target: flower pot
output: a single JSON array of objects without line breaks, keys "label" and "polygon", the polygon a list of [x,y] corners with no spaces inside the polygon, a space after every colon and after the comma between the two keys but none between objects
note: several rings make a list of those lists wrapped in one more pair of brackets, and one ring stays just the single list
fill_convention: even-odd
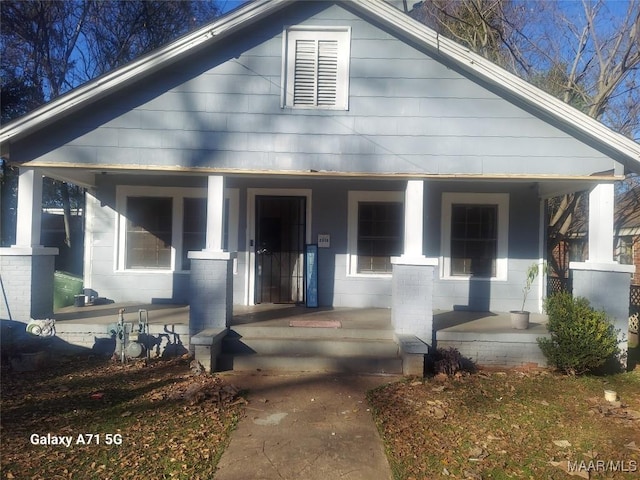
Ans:
[{"label": "flower pot", "polygon": [[510,312],[512,328],[517,329],[528,329],[529,325],[529,320],[530,312],[526,311],[512,311]]}]

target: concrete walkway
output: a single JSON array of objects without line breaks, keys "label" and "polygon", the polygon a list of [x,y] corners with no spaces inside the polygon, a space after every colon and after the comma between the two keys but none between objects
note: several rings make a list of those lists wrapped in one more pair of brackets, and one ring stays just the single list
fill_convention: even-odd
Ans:
[{"label": "concrete walkway", "polygon": [[334,479],[357,480],[383,480],[392,478],[382,443],[366,401],[366,391],[393,381],[398,377],[382,376],[343,376],[328,374],[287,374],[258,372],[225,374],[222,378],[240,388],[248,390],[248,403],[245,417],[241,421],[219,463],[215,480],[272,480],[323,480]]}]

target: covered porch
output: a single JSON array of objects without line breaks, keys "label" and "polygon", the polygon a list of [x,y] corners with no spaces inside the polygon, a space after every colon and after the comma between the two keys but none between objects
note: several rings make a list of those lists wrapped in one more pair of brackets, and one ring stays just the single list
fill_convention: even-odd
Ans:
[{"label": "covered porch", "polygon": [[[155,304],[149,309],[151,326],[157,317],[158,335],[165,335],[172,343],[189,349],[195,337],[206,331],[237,329],[242,321],[250,329],[267,326],[288,329],[292,320],[328,322],[327,318],[339,316],[341,326],[335,334],[348,330],[364,332],[374,310],[384,316],[382,330],[397,338],[413,337],[426,346],[454,346],[477,363],[529,364],[538,350],[535,340],[542,331],[513,332],[505,314],[470,315],[470,311],[506,311],[522,304],[522,286],[528,266],[544,262],[544,198],[581,187],[591,188],[589,218],[589,261],[573,265],[574,294],[588,297],[596,308],[603,308],[626,327],[628,313],[619,309],[626,301],[630,278],[629,269],[612,260],[614,187],[610,177],[580,177],[575,182],[541,179],[491,177],[471,184],[456,177],[361,175],[346,179],[336,175],[310,173],[300,178],[290,175],[258,176],[219,174],[184,176],[182,188],[155,184],[147,179],[145,186],[138,186],[128,171],[99,177],[107,194],[100,197],[100,188],[88,195],[87,216],[94,219],[86,259],[85,286],[119,302],[128,298],[190,303],[171,313]],[[21,299],[5,309],[15,318],[48,318],[52,285],[39,285],[48,280],[55,252],[40,245],[39,223],[43,172],[35,168],[21,168],[19,183],[17,245],[0,251],[1,265],[29,273],[27,282],[15,275],[2,278],[10,299]],[[289,305],[251,304],[258,301],[260,266],[257,257],[275,251],[264,247],[260,232],[281,232],[274,225],[296,225],[295,236],[302,246],[317,244],[318,277],[303,278],[300,261],[295,266],[297,285],[316,285],[317,289],[293,298],[297,301],[317,294],[320,305],[333,305],[315,310]],[[141,269],[127,263],[129,208],[130,198],[165,198],[172,231],[179,232],[163,245],[164,263]],[[401,213],[387,222],[378,222],[386,229],[393,229],[393,243],[381,238],[392,247],[368,256],[384,260],[384,265],[362,272],[360,245],[372,239],[359,233],[366,225],[361,205],[402,205]],[[475,239],[465,237],[455,244],[452,234],[457,223],[470,228],[475,222],[467,213],[479,210],[487,214],[486,255],[483,251],[455,253],[453,245],[471,247]],[[198,244],[191,246],[184,200],[196,194],[203,200]],[[274,214],[260,199],[296,198],[294,222],[286,222],[285,213]],[[70,327],[87,342],[95,341],[90,331],[79,331],[85,319],[59,318],[60,332]],[[540,277],[523,309],[541,312],[544,281]],[[104,316],[104,324],[117,322],[117,304],[92,314],[91,323]],[[528,353],[520,358],[521,343],[526,343]],[[501,345],[507,343],[512,353],[503,354]],[[154,237],[154,232],[145,230],[144,235]]]}]

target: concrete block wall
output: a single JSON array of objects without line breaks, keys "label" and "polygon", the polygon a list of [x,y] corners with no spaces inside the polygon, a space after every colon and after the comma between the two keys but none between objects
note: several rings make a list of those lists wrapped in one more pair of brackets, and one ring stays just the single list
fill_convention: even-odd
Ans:
[{"label": "concrete block wall", "polygon": [[632,266],[614,264],[594,266],[587,263],[571,263],[570,267],[573,280],[573,297],[584,297],[589,299],[591,306],[597,310],[604,310],[619,333],[618,337],[621,362],[626,368],[626,356],[628,345],[627,340],[629,321],[629,296],[632,271]]},{"label": "concrete block wall", "polygon": [[50,318],[53,314],[53,301],[54,259],[58,249],[44,249],[36,254],[31,254],[32,249],[26,249],[23,255],[18,248],[2,248],[0,252],[0,277],[1,281],[0,304],[0,318],[26,322],[32,318],[39,319]]},{"label": "concrete block wall", "polygon": [[[56,326],[56,341],[52,343],[52,349],[57,352],[70,354],[91,352],[98,355],[112,355],[115,351],[116,344],[114,336],[109,332],[110,326],[106,324],[66,324],[58,322]],[[148,326],[150,337],[147,341],[151,348],[151,357],[180,355],[189,351],[189,330],[188,325],[181,324],[177,325],[159,325],[153,324]]]},{"label": "concrete block wall", "polygon": [[434,341],[433,324],[433,283],[435,266],[429,265],[412,265],[395,263],[393,267],[392,290],[392,324],[396,334],[409,334],[414,335],[427,344],[432,346]]},{"label": "concrete block wall", "polygon": [[233,313],[233,259],[197,258],[191,257],[190,293],[190,334],[195,335],[204,329],[216,327],[224,328],[229,326]]},{"label": "concrete block wall", "polygon": [[516,367],[534,363],[541,367],[547,366],[547,362],[536,341],[537,335],[507,334],[486,334],[455,332],[438,332],[437,348],[456,348],[463,356],[472,360],[476,365],[483,366],[508,367]]}]

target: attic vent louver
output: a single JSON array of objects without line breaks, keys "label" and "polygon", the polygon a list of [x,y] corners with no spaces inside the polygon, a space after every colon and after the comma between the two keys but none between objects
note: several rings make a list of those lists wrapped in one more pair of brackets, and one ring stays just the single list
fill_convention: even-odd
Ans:
[{"label": "attic vent louver", "polygon": [[287,53],[285,60],[286,86],[284,106],[304,108],[314,108],[347,109],[349,47],[349,41],[350,33],[348,29],[313,30],[299,27],[293,27],[286,31]]}]

